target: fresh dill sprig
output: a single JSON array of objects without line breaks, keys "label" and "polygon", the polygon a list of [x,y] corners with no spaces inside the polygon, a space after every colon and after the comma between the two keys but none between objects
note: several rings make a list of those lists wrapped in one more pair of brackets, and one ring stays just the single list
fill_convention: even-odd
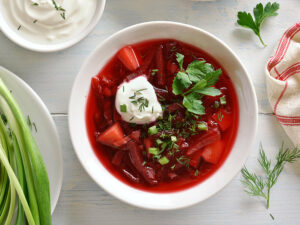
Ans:
[{"label": "fresh dill sprig", "polygon": [[262,145],[260,145],[259,157],[258,161],[263,170],[264,170],[265,176],[259,176],[254,173],[250,173],[245,166],[241,171],[243,179],[241,181],[244,186],[245,192],[252,196],[260,197],[266,200],[266,206],[269,210],[270,200],[270,194],[271,188],[275,185],[277,181],[279,176],[283,170],[285,163],[293,163],[295,160],[300,158],[300,149],[296,147],[294,149],[284,148],[284,145],[282,144],[278,153],[276,157],[276,162],[271,169],[272,164],[271,160],[267,158],[267,157],[263,149]]}]

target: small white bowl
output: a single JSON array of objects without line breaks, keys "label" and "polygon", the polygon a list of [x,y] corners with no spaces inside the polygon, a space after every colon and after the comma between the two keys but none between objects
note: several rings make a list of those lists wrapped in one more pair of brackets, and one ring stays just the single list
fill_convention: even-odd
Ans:
[{"label": "small white bowl", "polygon": [[[255,136],[257,124],[257,105],[255,92],[247,71],[238,58],[226,44],[214,36],[203,30],[195,27],[179,23],[169,22],[149,22],[132,26],[122,30],[113,35],[100,44],[84,63],[75,81],[72,91],[69,106],[69,129],[73,145],[80,162],[87,172],[98,185],[114,196],[123,201],[136,206],[149,209],[164,210],[183,208],[200,202],[212,196],[222,189],[225,185],[229,183],[240,170],[245,162],[251,150],[251,145]],[[96,75],[112,56],[121,48],[125,45],[152,39],[162,39],[167,38],[179,40],[188,43],[201,49],[207,52],[215,58],[228,73],[234,84],[238,97],[240,113],[240,118],[238,132],[234,145],[228,157],[219,170],[216,171],[213,175],[203,182],[193,187],[183,191],[170,193],[150,193],[135,189],[123,183],[113,176],[101,163],[97,158],[90,144],[86,131],[85,114],[87,97],[90,87],[91,78]]]},{"label": "small white bowl", "polygon": [[94,28],[96,26],[100,19],[103,13],[105,6],[106,0],[97,0],[97,4],[95,12],[89,24],[79,33],[70,37],[68,40],[62,42],[51,44],[41,44],[32,42],[24,38],[16,32],[16,29],[13,29],[7,22],[4,16],[0,14],[0,30],[12,41],[22,47],[33,51],[42,52],[54,52],[66,49],[76,44],[86,37]]}]

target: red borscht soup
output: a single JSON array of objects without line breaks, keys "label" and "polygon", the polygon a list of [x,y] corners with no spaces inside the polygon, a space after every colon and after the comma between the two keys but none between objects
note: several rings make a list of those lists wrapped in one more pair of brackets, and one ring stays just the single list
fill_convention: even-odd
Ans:
[{"label": "red borscht soup", "polygon": [[235,140],[238,128],[239,112],[237,96],[232,82],[227,73],[214,58],[207,53],[191,45],[175,40],[152,40],[126,46],[110,59],[99,73],[91,81],[91,86],[86,108],[86,122],[89,139],[95,153],[99,160],[110,173],[123,182],[137,189],[152,192],[171,192],[180,191],[201,183],[219,169],[229,154]]}]

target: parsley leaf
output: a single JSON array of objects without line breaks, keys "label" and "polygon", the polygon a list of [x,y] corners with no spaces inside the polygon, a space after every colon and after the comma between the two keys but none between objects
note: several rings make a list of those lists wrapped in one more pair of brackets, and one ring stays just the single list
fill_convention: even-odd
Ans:
[{"label": "parsley leaf", "polygon": [[187,108],[188,111],[198,115],[204,115],[205,113],[205,109],[203,105],[202,106],[202,102],[199,98],[199,95],[196,93],[192,93],[184,97],[183,101],[183,105]]},{"label": "parsley leaf", "polygon": [[202,89],[194,91],[196,92],[204,95],[213,96],[217,96],[222,94],[220,90],[213,87],[209,87]]},{"label": "parsley leaf", "polygon": [[207,83],[206,80],[203,79],[201,80],[192,87],[191,89],[184,93],[184,95],[186,95],[193,92],[199,91],[205,87],[206,87]]},{"label": "parsley leaf", "polygon": [[212,65],[208,63],[204,62],[206,61],[200,61],[196,60],[189,64],[186,70],[186,71],[188,74],[191,81],[196,83],[197,82],[204,77],[206,73],[209,73],[214,72],[214,69]]},{"label": "parsley leaf", "polygon": [[266,46],[261,37],[260,30],[261,25],[265,19],[272,16],[276,16],[278,15],[277,11],[279,8],[279,4],[275,2],[273,3],[268,2],[265,7],[263,7],[262,3],[257,4],[253,11],[255,22],[251,14],[244,11],[245,12],[238,12],[237,18],[238,17],[237,23],[241,26],[251,29],[259,38],[261,42],[264,46]]},{"label": "parsley leaf", "polygon": [[223,70],[220,69],[216,70],[212,72],[205,74],[206,75],[202,78],[206,80],[207,84],[206,86],[209,87],[209,86],[213,86],[218,81],[220,76],[221,76],[222,72],[222,71]]},{"label": "parsley leaf", "polygon": [[256,8],[254,8],[253,12],[255,17],[256,25],[260,26],[263,22],[265,18],[273,16],[277,16],[279,14],[276,12],[279,8],[279,4],[275,2],[271,4],[272,3],[268,2],[265,7],[265,9],[262,4],[262,3],[257,4]]},{"label": "parsley leaf", "polygon": [[183,104],[188,111],[195,114],[201,115],[205,114],[205,109],[202,103],[201,99],[203,95],[216,96],[220,95],[222,93],[217,89],[212,86],[217,82],[219,78],[222,73],[222,69],[215,70],[212,65],[203,60],[202,61],[196,60],[190,63],[184,71],[183,67],[184,55],[177,53],[177,61],[181,69],[176,75],[173,82],[172,87],[174,95],[183,95]]},{"label": "parsley leaf", "polygon": [[184,89],[188,88],[192,83],[189,78],[187,74],[182,72],[178,72],[175,78],[174,79],[172,87],[173,91],[174,94],[177,95],[182,94]]},{"label": "parsley leaf", "polygon": [[181,71],[183,68],[184,55],[180,54],[181,53],[176,53],[176,57],[178,57],[176,59],[179,65]]}]

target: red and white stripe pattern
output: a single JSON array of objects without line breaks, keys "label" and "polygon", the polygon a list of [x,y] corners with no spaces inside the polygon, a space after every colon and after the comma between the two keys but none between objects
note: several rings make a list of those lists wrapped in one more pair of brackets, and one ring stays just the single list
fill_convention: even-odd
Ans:
[{"label": "red and white stripe pattern", "polygon": [[275,115],[287,133],[295,144],[300,146],[300,23],[297,23],[286,31],[283,35],[280,41],[275,53],[268,62],[266,70],[268,96]]}]

